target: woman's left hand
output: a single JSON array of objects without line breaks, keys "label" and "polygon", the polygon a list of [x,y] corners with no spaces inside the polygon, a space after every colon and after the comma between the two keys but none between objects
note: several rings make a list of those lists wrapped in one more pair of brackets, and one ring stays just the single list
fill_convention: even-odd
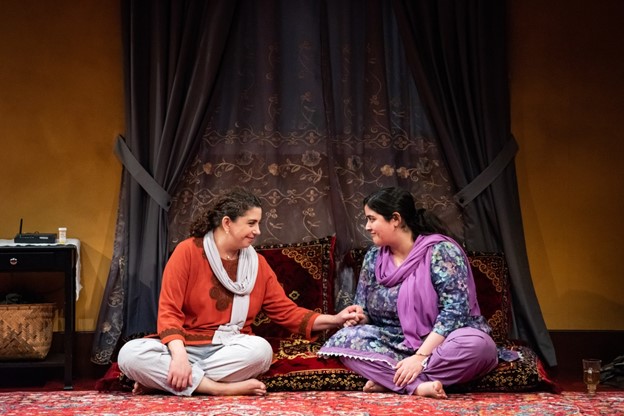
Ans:
[{"label": "woman's left hand", "polygon": [[414,355],[399,361],[395,367],[396,371],[393,380],[394,384],[399,387],[403,387],[408,384],[414,381],[423,369],[422,361],[422,357]]}]

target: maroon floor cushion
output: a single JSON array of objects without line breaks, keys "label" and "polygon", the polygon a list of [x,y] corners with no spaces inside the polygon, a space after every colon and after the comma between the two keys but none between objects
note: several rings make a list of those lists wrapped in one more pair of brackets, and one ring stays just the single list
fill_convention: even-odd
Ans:
[{"label": "maroon floor cushion", "polygon": [[[448,392],[490,391],[494,392],[533,391],[537,390],[556,391],[556,386],[550,381],[542,363],[536,353],[523,343],[508,339],[511,322],[511,305],[508,272],[504,256],[499,253],[469,252],[469,259],[475,280],[481,312],[492,328],[492,336],[497,344],[519,352],[521,358],[513,362],[501,361],[497,368],[482,378],[463,385],[452,386]],[[253,332],[267,339],[274,349],[274,361],[268,372],[259,377],[270,391],[337,390],[361,390],[366,380],[345,368],[338,359],[318,358],[316,353],[332,331],[324,331],[312,342],[290,333],[274,323],[262,312],[255,320],[252,327]],[[335,270],[334,252],[335,237],[327,237],[316,240],[294,244],[263,245],[255,248],[263,255],[274,270],[287,295],[299,305],[323,313],[334,313],[334,298],[333,293]],[[98,385],[99,390],[129,389],[132,382],[123,375],[114,363]],[[352,264],[355,277],[359,272],[366,249],[355,249],[348,253],[346,264]]]}]

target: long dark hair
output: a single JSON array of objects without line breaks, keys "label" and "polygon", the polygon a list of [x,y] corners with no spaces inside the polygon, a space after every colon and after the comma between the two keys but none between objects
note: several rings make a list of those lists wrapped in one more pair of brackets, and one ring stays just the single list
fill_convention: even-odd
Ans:
[{"label": "long dark hair", "polygon": [[393,218],[393,213],[399,213],[404,222],[404,226],[407,226],[411,230],[414,239],[420,235],[439,234],[450,236],[449,230],[437,216],[432,212],[423,208],[416,207],[414,198],[411,193],[403,189],[396,187],[388,187],[377,191],[364,198],[363,205],[369,208],[382,216],[389,222]]},{"label": "long dark hair", "polygon": [[220,225],[223,218],[227,215],[233,222],[250,209],[256,207],[261,208],[261,204],[258,197],[243,188],[234,188],[234,189],[222,195],[217,198],[192,221],[190,228],[190,236],[195,237],[202,237],[208,232],[215,229]]}]

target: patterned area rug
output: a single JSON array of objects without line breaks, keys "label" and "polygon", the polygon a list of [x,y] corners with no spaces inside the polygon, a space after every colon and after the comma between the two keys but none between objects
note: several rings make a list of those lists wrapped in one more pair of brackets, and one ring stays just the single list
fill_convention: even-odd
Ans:
[{"label": "patterned area rug", "polygon": [[128,393],[101,393],[92,391],[30,392],[17,391],[0,393],[0,414],[5,415],[200,415],[228,416],[265,415],[275,416],[374,415],[378,416],[391,415],[558,415],[624,415],[624,391],[608,392],[598,392],[593,398],[581,392],[565,392],[561,394],[543,393],[478,393],[450,395],[448,400],[437,400],[383,393],[343,392],[286,392],[272,393],[264,397],[212,397],[202,396],[185,398],[166,395],[134,396]]}]

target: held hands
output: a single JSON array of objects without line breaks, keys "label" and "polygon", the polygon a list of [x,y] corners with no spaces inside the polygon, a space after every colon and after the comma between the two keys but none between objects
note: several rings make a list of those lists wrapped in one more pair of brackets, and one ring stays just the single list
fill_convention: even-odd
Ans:
[{"label": "held hands", "polygon": [[366,323],[366,317],[361,306],[357,305],[349,305],[335,316],[338,318],[338,326],[349,327],[357,325]]},{"label": "held hands", "polygon": [[393,380],[394,384],[399,387],[403,387],[408,384],[414,381],[417,377],[423,370],[423,364],[422,366],[423,356],[413,355],[398,362],[395,367],[396,371]]}]

